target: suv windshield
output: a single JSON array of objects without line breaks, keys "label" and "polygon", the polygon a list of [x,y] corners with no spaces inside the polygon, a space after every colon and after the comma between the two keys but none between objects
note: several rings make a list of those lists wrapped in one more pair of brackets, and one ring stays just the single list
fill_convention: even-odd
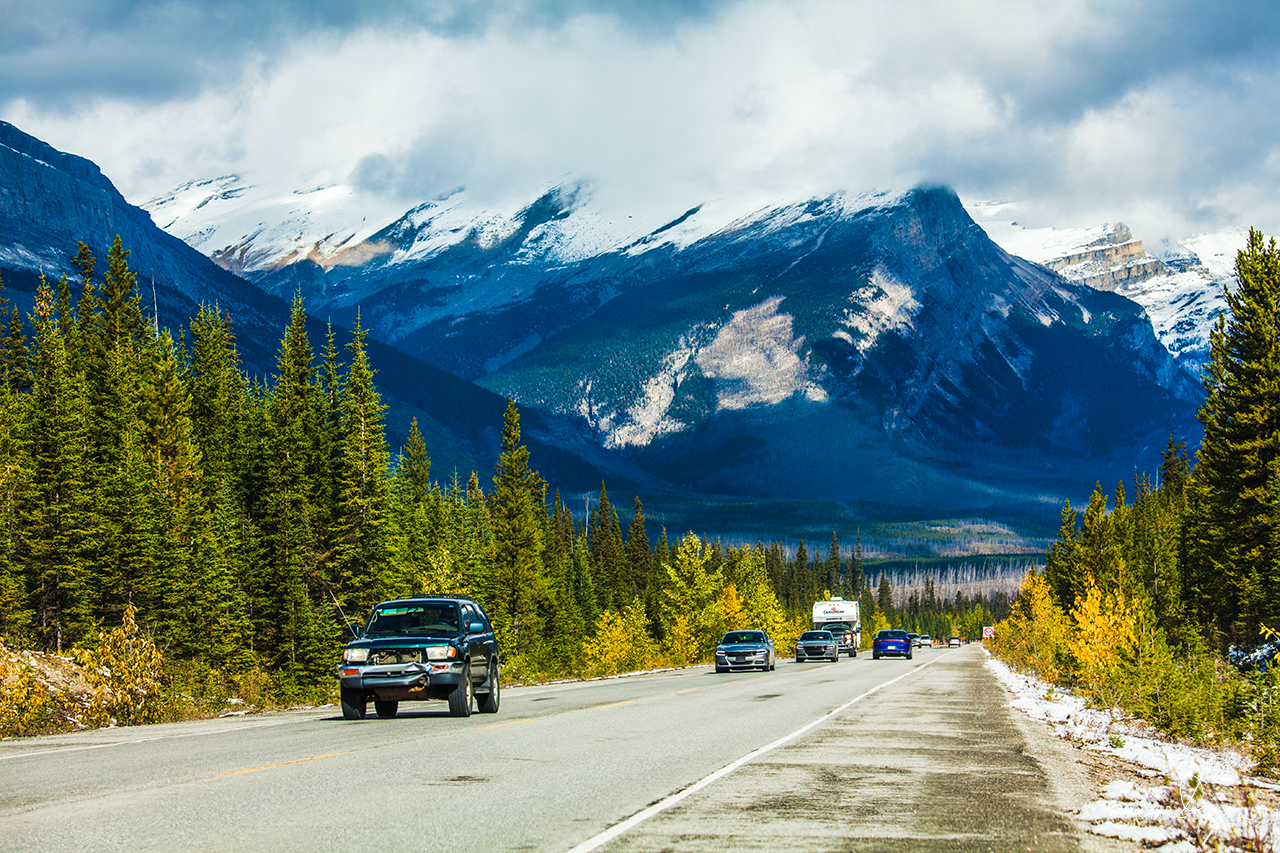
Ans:
[{"label": "suv windshield", "polygon": [[833,639],[833,637],[831,633],[827,631],[807,631],[801,635],[800,640],[805,641],[813,641],[820,640],[829,641]]},{"label": "suv windshield", "polygon": [[722,644],[761,643],[765,643],[764,635],[758,632],[748,631],[729,632],[723,637]]},{"label": "suv windshield", "polygon": [[451,602],[415,602],[411,603],[393,603],[376,608],[370,619],[365,636],[397,636],[404,635],[451,636],[459,632],[459,621],[457,605]]}]

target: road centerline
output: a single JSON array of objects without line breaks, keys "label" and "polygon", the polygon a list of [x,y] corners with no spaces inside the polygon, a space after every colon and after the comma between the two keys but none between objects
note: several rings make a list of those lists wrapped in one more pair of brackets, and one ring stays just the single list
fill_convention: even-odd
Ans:
[{"label": "road centerline", "polygon": [[590,853],[648,819],[670,808],[691,795],[728,775],[749,762],[787,744],[821,724],[831,719],[864,699],[897,682],[919,672],[941,658],[937,658],[867,690],[835,709],[803,726],[795,731],[753,751],[624,820],[571,848],[567,853]]},{"label": "road centerline", "polygon": [[217,774],[218,777],[222,777],[249,773],[269,769],[331,757],[335,757],[348,754],[345,752],[338,752],[281,762],[264,766],[244,769]]}]

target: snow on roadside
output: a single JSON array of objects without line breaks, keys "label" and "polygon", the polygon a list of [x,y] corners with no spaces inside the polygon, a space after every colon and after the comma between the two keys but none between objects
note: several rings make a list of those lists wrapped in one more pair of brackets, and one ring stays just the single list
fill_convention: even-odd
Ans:
[{"label": "snow on roadside", "polygon": [[1085,749],[1126,760],[1137,766],[1137,774],[1150,780],[1148,784],[1116,779],[1104,788],[1099,799],[1082,806],[1079,815],[1096,835],[1120,839],[1167,853],[1213,849],[1277,850],[1275,842],[1280,840],[1280,813],[1265,805],[1238,805],[1256,802],[1250,790],[1280,791],[1279,787],[1245,776],[1249,761],[1235,750],[1202,748],[1163,740],[1141,721],[1089,707],[1084,700],[1033,677],[1012,671],[1006,664],[989,655],[986,665],[1015,697],[1010,706],[1047,725],[1053,733]]}]

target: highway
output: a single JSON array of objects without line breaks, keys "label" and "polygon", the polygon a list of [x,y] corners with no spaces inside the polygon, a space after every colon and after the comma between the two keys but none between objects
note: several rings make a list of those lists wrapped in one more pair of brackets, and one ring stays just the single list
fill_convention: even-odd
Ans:
[{"label": "highway", "polygon": [[349,722],[333,707],[0,742],[0,851],[274,850],[342,851],[603,850],[1089,850],[1067,813],[1061,770],[1029,738],[977,648],[919,650],[913,660],[871,660],[867,653],[832,664],[779,659],[776,671],[717,674],[704,667],[603,680],[504,689],[500,713],[451,719],[444,703],[402,703],[398,717]]}]

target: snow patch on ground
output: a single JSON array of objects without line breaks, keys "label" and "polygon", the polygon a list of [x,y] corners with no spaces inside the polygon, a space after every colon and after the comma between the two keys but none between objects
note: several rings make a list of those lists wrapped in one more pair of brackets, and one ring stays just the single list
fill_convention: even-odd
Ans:
[{"label": "snow patch on ground", "polygon": [[773,296],[756,306],[736,312],[719,331],[713,341],[696,355],[695,361],[704,376],[717,381],[717,410],[741,410],[757,406],[776,405],[799,393],[813,402],[827,402],[827,392],[810,378],[809,359],[800,355],[805,339],[793,337],[793,316],[777,311],[785,297]]},{"label": "snow patch on ground", "polygon": [[1119,779],[1105,786],[1099,799],[1082,806],[1079,815],[1095,834],[1127,840],[1169,853],[1219,848],[1197,847],[1188,840],[1191,832],[1204,832],[1221,842],[1255,836],[1280,838],[1280,816],[1263,804],[1251,808],[1232,804],[1220,791],[1247,784],[1270,788],[1245,776],[1249,761],[1238,752],[1222,749],[1211,750],[1163,740],[1140,721],[1089,707],[1081,697],[1066,693],[1031,676],[1015,672],[999,660],[989,656],[986,665],[1015,697],[1010,706],[1047,725],[1054,734],[1095,752],[1113,755],[1138,765],[1153,780],[1150,786]]}]

